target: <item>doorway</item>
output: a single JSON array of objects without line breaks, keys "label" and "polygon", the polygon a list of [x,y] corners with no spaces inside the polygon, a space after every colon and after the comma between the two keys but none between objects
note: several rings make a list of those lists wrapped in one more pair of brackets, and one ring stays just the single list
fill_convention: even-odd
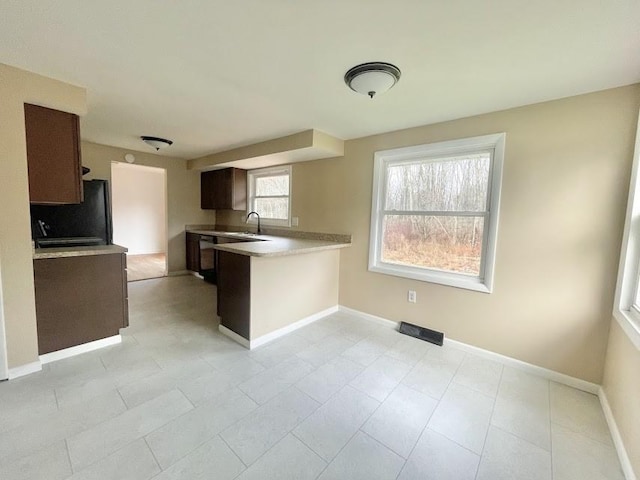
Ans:
[{"label": "doorway", "polygon": [[128,282],[167,276],[167,202],[166,169],[160,168],[116,162],[111,163],[111,173],[113,238],[114,243],[127,248],[127,270]]},{"label": "doorway", "polygon": [[2,278],[0,273],[0,381],[8,379],[8,365],[6,344],[6,340],[4,318],[4,310],[2,290]]}]

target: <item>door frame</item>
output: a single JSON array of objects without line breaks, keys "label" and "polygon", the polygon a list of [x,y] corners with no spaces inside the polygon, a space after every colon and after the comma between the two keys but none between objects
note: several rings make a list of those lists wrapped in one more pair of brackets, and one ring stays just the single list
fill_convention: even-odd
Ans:
[{"label": "door frame", "polygon": [[6,335],[4,318],[4,314],[3,293],[2,286],[1,263],[0,264],[0,380],[8,380],[9,376],[6,339]]},{"label": "door frame", "polygon": [[113,175],[114,167],[127,167],[140,169],[141,167],[144,169],[146,168],[154,170],[158,170],[162,172],[163,180],[164,212],[164,242],[165,264],[164,277],[169,276],[169,213],[168,190],[168,173],[167,168],[160,166],[143,164],[141,163],[132,163],[117,161],[111,161],[110,171],[109,169],[111,202],[112,208],[112,223],[114,219],[113,212]]}]

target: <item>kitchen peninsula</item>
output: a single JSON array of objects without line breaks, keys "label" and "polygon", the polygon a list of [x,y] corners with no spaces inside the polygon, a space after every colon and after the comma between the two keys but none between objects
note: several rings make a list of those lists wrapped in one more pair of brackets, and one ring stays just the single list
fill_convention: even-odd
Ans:
[{"label": "kitchen peninsula", "polygon": [[258,235],[229,231],[221,227],[214,229],[189,229],[188,233],[224,239],[213,247],[216,251],[218,314],[220,318],[220,331],[248,348],[254,348],[335,311],[338,305],[339,249],[351,246],[351,235],[342,235],[299,232],[286,232],[287,237],[276,231],[277,235]]}]

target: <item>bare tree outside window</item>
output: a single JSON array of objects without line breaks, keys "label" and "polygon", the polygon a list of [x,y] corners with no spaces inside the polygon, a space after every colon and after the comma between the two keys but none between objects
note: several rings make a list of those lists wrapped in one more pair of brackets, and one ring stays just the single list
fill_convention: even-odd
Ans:
[{"label": "bare tree outside window", "polygon": [[272,168],[250,171],[248,176],[249,180],[249,187],[250,209],[257,212],[264,221],[268,224],[270,220],[275,224],[285,224],[289,222],[290,214],[290,168]]},{"label": "bare tree outside window", "polygon": [[506,134],[498,133],[488,135],[375,152],[369,260],[369,271],[490,293],[493,287],[500,194]]},{"label": "bare tree outside window", "polygon": [[485,211],[487,206],[487,194],[491,160],[490,152],[455,157],[425,160],[393,165],[387,168],[385,210],[393,213],[384,215],[382,261],[392,263],[410,265],[478,276],[480,272]]}]

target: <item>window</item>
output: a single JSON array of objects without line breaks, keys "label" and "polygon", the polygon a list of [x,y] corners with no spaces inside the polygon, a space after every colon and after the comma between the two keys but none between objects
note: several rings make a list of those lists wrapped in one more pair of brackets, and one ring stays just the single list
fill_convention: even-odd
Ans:
[{"label": "window", "polygon": [[637,349],[640,349],[640,177],[639,173],[640,163],[640,117],[639,119],[635,147],[625,222],[617,283],[615,295],[613,315]]},{"label": "window", "polygon": [[[261,222],[266,225],[287,226],[291,226],[291,213],[290,202],[291,180],[291,166],[280,166],[248,171],[248,196],[249,200],[247,213],[255,210],[261,217]],[[253,215],[250,220],[252,222],[257,222]]]},{"label": "window", "polygon": [[371,271],[486,292],[492,291],[500,189],[504,151],[505,133],[466,139],[377,152],[375,156],[369,265]]}]

